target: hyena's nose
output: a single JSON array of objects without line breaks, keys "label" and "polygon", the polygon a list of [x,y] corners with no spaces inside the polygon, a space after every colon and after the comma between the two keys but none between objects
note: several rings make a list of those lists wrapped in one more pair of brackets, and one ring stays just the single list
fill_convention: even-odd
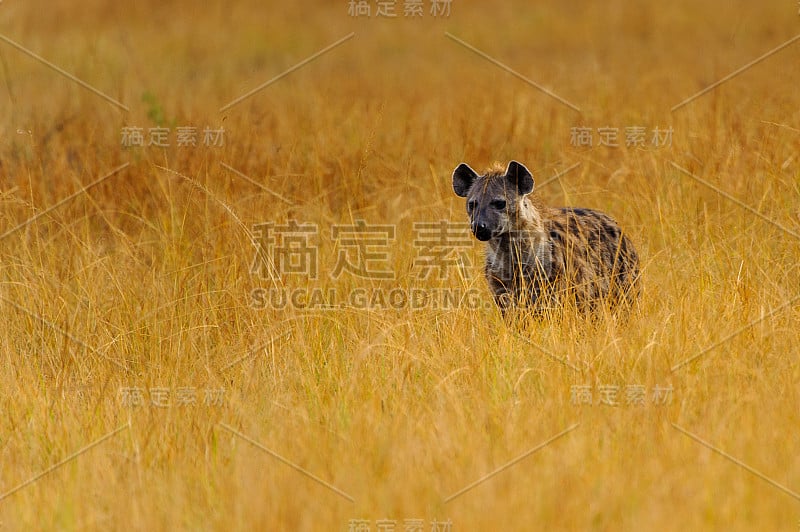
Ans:
[{"label": "hyena's nose", "polygon": [[488,241],[491,237],[491,232],[485,223],[479,222],[473,226],[473,231],[477,239],[481,241]]}]

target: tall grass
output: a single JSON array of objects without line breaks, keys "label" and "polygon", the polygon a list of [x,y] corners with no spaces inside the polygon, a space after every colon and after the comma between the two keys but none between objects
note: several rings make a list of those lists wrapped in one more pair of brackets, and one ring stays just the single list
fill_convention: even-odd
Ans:
[{"label": "tall grass", "polygon": [[[795,35],[798,17],[786,1],[757,8],[720,2],[641,5],[627,2],[481,6],[455,1],[447,18],[404,19],[363,19],[348,17],[346,2],[212,4],[83,2],[81,9],[61,0],[0,5],[0,32],[130,107],[125,112],[0,41],[0,233],[17,226],[126,162],[130,166],[0,240],[0,529],[182,529],[345,530],[361,518],[375,530],[383,518],[403,529],[408,520],[451,521],[454,530],[529,529],[797,529],[800,484],[797,279],[800,181],[797,46],[790,46],[672,113],[670,108]],[[595,321],[570,315],[510,330],[499,316],[483,279],[481,246],[472,240],[443,277],[420,278],[415,224],[446,220],[466,230],[463,200],[451,193],[450,172],[461,160],[478,167],[513,158],[526,163],[538,184],[580,163],[538,191],[548,204],[593,207],[610,213],[630,232],[643,260],[643,292],[638,309],[625,319],[602,313]],[[253,289],[384,293],[396,289],[477,295],[477,304],[391,308],[255,308]],[[318,278],[278,271],[269,252],[261,275],[254,274],[256,224],[292,221],[314,226]],[[330,275],[344,246],[330,231],[360,220],[395,231],[376,267],[394,273],[390,280]],[[170,147],[121,147],[122,127],[157,127],[170,127]],[[221,107],[351,32],[355,37],[221,114]],[[578,113],[445,36],[446,30],[580,108]],[[176,127],[197,126],[198,146],[176,146]],[[646,146],[625,147],[625,127],[645,126]],[[597,129],[618,127],[620,147],[598,146]],[[593,147],[571,145],[573,127],[593,128]],[[203,145],[204,128],[225,128],[225,146]],[[653,147],[649,139],[654,128],[673,128],[670,146]],[[627,404],[635,390],[645,390],[644,404]],[[580,389],[590,392],[591,405],[575,400]],[[730,455],[721,456],[683,431]]]}]

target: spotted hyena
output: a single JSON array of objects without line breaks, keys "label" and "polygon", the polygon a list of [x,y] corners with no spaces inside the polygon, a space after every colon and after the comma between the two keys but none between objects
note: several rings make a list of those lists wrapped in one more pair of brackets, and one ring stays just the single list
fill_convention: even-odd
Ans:
[{"label": "spotted hyena", "polygon": [[613,307],[620,303],[629,304],[637,298],[639,270],[638,256],[629,238],[612,218],[599,211],[581,208],[554,208],[544,205],[534,192],[534,180],[529,170],[519,162],[511,161],[505,170],[497,164],[481,176],[466,164],[460,164],[453,173],[453,185],[456,195],[465,198],[472,231],[477,239],[487,243],[485,274],[497,304],[504,315],[511,306],[523,306],[537,312],[560,307],[572,300],[581,310],[591,310],[606,301]]}]

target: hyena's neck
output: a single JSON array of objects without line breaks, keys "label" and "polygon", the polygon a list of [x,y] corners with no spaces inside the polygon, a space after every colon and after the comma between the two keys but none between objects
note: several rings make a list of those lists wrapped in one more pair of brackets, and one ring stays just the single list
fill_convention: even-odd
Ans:
[{"label": "hyena's neck", "polygon": [[544,229],[544,219],[547,213],[547,208],[542,204],[537,195],[534,194],[524,197],[519,201],[518,212],[515,223],[517,232],[542,232]]},{"label": "hyena's neck", "polygon": [[544,229],[544,221],[548,208],[541,204],[538,197],[533,193],[520,199],[517,205],[517,211],[511,222],[510,231],[492,239],[489,244],[493,251],[497,253],[508,252],[511,246],[524,249],[533,246],[537,236],[543,235]]},{"label": "hyena's neck", "polygon": [[525,255],[537,255],[537,248],[544,243],[543,238],[546,218],[548,214],[548,208],[542,204],[535,195],[529,195],[519,200],[516,213],[512,220],[511,230],[488,242],[490,248],[494,255],[501,255],[513,252],[516,256],[521,252]]}]

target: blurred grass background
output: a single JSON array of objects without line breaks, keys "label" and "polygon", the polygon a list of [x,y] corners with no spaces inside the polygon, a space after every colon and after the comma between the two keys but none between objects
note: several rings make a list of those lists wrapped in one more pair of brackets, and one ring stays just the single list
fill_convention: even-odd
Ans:
[{"label": "blurred grass background", "polygon": [[[798,7],[788,2],[591,3],[581,1],[482,5],[454,0],[446,17],[402,17],[403,1],[395,19],[350,17],[347,1],[294,3],[84,2],[5,1],[0,7],[0,33],[129,107],[126,112],[2,41],[0,47],[0,234],[76,193],[76,197],[0,240],[0,305],[4,318],[0,341],[0,529],[183,529],[346,530],[359,518],[377,530],[378,520],[451,521],[454,530],[529,529],[797,529],[798,500],[675,429],[686,429],[795,493],[800,490],[797,266],[800,225],[799,45],[791,45],[675,111],[672,107],[798,34]],[[499,320],[482,276],[482,249],[473,242],[464,265],[443,278],[417,278],[414,223],[447,220],[466,225],[463,202],[451,192],[450,173],[461,160],[477,168],[514,158],[530,167],[538,184],[580,163],[539,191],[547,203],[598,208],[613,214],[630,233],[642,256],[644,293],[639,310],[626,321],[605,315],[590,324],[578,318],[530,324],[519,337]],[[480,292],[485,304],[449,309],[257,309],[250,303],[253,288],[388,290],[396,287]],[[253,224],[293,220],[318,226],[320,277],[253,275]],[[396,274],[392,282],[330,275],[340,249],[329,229],[359,220],[396,227],[386,266]],[[170,127],[170,147],[123,147],[122,127]],[[353,31],[355,37],[222,113],[220,108]],[[579,107],[578,113],[445,36],[447,31]],[[448,497],[577,423],[577,428],[451,501]],[[256,447],[245,436],[337,488],[351,501]],[[625,147],[624,128],[645,126],[649,140],[644,147]],[[198,146],[176,146],[175,132],[181,125],[199,128]],[[574,146],[569,139],[573,127],[593,128],[594,146]],[[620,147],[599,146],[596,129],[618,127]],[[643,407],[624,403],[627,386],[644,386],[648,399]],[[225,146],[203,146],[202,129],[225,128]],[[651,146],[653,128],[673,128],[670,146]],[[603,385],[619,388],[618,406],[598,405]],[[575,386],[590,386],[593,405],[574,404]],[[144,405],[126,406],[123,390],[144,389]],[[169,390],[169,407],[153,406],[150,390]],[[83,187],[127,162],[127,167],[82,194]],[[195,404],[177,404],[180,388],[197,392]],[[672,389],[666,405],[651,401],[656,388]],[[751,207],[783,229],[735,204],[718,189]],[[76,452],[121,427],[125,429],[71,459]],[[19,490],[14,489],[64,460],[65,464]],[[204,400],[214,390],[225,392],[221,405]],[[237,176],[226,164],[278,195]]]}]

